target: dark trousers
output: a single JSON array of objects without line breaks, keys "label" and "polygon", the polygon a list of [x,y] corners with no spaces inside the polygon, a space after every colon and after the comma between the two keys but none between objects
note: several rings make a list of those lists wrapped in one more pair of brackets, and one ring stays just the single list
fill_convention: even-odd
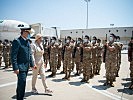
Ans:
[{"label": "dark trousers", "polygon": [[17,96],[17,100],[23,100],[24,99],[25,91],[26,83],[26,79],[28,71],[20,71],[18,75],[17,74],[18,78],[17,89],[16,88]]}]

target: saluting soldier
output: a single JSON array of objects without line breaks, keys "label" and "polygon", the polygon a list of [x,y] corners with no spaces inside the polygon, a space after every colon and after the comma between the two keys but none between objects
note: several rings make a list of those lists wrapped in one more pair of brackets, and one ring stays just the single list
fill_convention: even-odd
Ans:
[{"label": "saluting soldier", "polygon": [[46,68],[49,60],[49,46],[48,37],[47,39],[46,37],[45,42],[43,45],[44,49],[44,53],[43,58],[44,56],[44,61],[46,64]]},{"label": "saluting soldier", "polygon": [[1,40],[0,41],[0,66],[1,68],[2,60],[3,48],[3,44]]},{"label": "saluting soldier", "polygon": [[106,83],[105,81],[104,86],[109,85],[112,87],[114,87],[113,81],[114,81],[116,77],[116,73],[117,61],[116,62],[117,56],[117,52],[115,44],[114,45],[115,35],[113,34],[111,34],[109,40],[109,44],[108,42],[106,46],[107,46],[106,50],[107,48],[106,53],[105,67],[106,71]]},{"label": "saluting soldier", "polygon": [[128,60],[130,63],[130,73],[131,83],[129,87],[129,89],[133,89],[133,38],[132,36],[131,40],[128,45]]},{"label": "saluting soldier", "polygon": [[61,79],[63,79],[70,80],[70,76],[72,69],[72,57],[73,45],[71,43],[71,37],[69,36],[68,35],[65,46],[64,47],[64,61],[63,68],[64,66],[65,77]]},{"label": "saluting soldier", "polygon": [[11,45],[8,40],[5,40],[4,49],[4,56],[5,68],[8,68],[9,67],[11,63],[10,62],[10,55]]},{"label": "saluting soldier", "polygon": [[123,44],[120,42],[120,37],[118,36],[116,36],[116,42],[115,42],[117,49],[117,64],[116,77],[119,77],[119,73],[118,75],[120,69],[121,61],[121,52]]},{"label": "saluting soldier", "polygon": [[96,43],[97,39],[94,35],[92,42],[92,70],[93,68],[92,73],[92,78],[96,73],[96,69],[97,65],[96,67],[97,61],[97,48]]},{"label": "saluting soldier", "polygon": [[75,76],[79,76],[81,74],[83,67],[82,69],[81,56],[81,51],[82,53],[81,49],[82,50],[81,46],[82,40],[81,38],[78,38],[78,40],[76,44],[75,45],[75,52],[74,50],[75,54],[75,58],[76,70],[77,71],[75,75]]},{"label": "saluting soldier", "polygon": [[75,57],[75,51],[74,53],[75,49],[74,51],[75,44],[75,40],[73,38],[70,43],[73,48],[72,53],[72,60],[71,64],[72,68],[72,72],[74,69],[75,63],[75,59],[74,61]]},{"label": "saluting soldier", "polygon": [[58,62],[58,43],[56,41],[56,37],[52,37],[52,39],[50,49],[50,65],[52,74],[49,75],[49,77],[55,77],[56,75]]},{"label": "saluting soldier", "polygon": [[59,46],[58,47],[58,64],[57,69],[60,70],[62,59],[62,48],[63,50],[62,41],[60,39],[58,42]]},{"label": "saluting soldier", "polygon": [[100,71],[102,62],[102,58],[101,58],[103,46],[102,47],[101,40],[99,39],[97,39],[97,45],[96,43],[97,47],[97,59],[96,70],[96,74],[99,75],[100,75]]},{"label": "saluting soldier", "polygon": [[91,54],[92,50],[91,52],[92,48],[92,47],[90,43],[89,42],[89,36],[86,35],[84,39],[84,41],[83,45],[80,46],[83,48],[83,55],[82,60],[83,58],[82,62],[83,68],[83,79],[80,81],[83,82],[89,83],[89,80],[91,76],[92,66],[91,64],[92,60],[92,56],[91,58],[92,55]]}]

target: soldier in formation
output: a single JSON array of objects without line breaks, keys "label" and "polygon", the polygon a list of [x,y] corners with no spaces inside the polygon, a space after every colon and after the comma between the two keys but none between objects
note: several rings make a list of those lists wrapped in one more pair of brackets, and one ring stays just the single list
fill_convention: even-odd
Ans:
[{"label": "soldier in formation", "polygon": [[57,69],[60,70],[62,59],[62,48],[63,50],[62,45],[62,41],[60,40],[58,40],[58,62]]},{"label": "soldier in formation", "polygon": [[130,63],[130,73],[131,83],[129,87],[129,89],[133,89],[133,38],[132,36],[131,40],[128,45],[128,60]]},{"label": "soldier in formation", "polygon": [[49,61],[50,56],[49,58],[50,55],[49,44],[48,38],[45,38],[44,42],[45,41],[43,44],[44,52],[43,58],[44,56],[44,61],[46,65],[46,68]]},{"label": "soldier in formation", "polygon": [[5,40],[4,42],[3,55],[4,60],[5,64],[5,68],[9,68],[9,67],[11,64],[10,56],[11,44],[8,40]]},{"label": "soldier in formation", "polygon": [[52,39],[50,47],[50,65],[52,74],[49,75],[49,77],[55,77],[56,75],[58,63],[58,43],[55,41],[57,40],[56,37],[52,37]]},{"label": "soldier in formation", "polygon": [[1,40],[0,41],[0,66],[1,68],[2,61],[3,49],[3,44]]},{"label": "soldier in formation", "polygon": [[101,43],[101,40],[99,39],[97,39],[97,45],[96,43],[97,48],[96,46],[97,51],[97,55],[96,62],[97,63],[96,66],[96,75],[100,75],[100,71],[102,62],[102,53],[103,47]]},{"label": "soldier in formation", "polygon": [[64,63],[63,61],[64,64],[63,65],[65,76],[63,79],[70,80],[70,77],[72,69],[72,54],[73,48],[74,46],[72,42],[71,44],[71,38],[69,35],[66,40],[66,44],[64,46]]},{"label": "soldier in formation", "polygon": [[81,82],[85,82],[88,83],[90,78],[91,78],[92,70],[92,66],[91,61],[92,63],[92,56],[91,58],[92,54],[91,56],[92,48],[92,47],[89,41],[89,36],[85,36],[83,44],[81,47],[83,48],[83,54],[82,59],[83,73],[83,80],[82,78]]},{"label": "soldier in formation", "polygon": [[105,81],[104,86],[109,85],[112,87],[114,87],[113,81],[114,82],[116,78],[117,63],[117,48],[115,44],[114,43],[114,42],[116,38],[117,37],[113,34],[111,34],[109,39],[109,43],[106,44],[107,47],[106,50],[107,48],[106,52],[105,63],[106,77],[106,83]]},{"label": "soldier in formation", "polygon": [[82,59],[82,46],[81,48],[82,43],[82,39],[80,38],[78,38],[78,42],[77,40],[74,48],[74,55],[76,68],[76,72],[75,76],[79,76],[82,72],[82,68],[83,70],[82,65],[82,61],[81,63]]}]

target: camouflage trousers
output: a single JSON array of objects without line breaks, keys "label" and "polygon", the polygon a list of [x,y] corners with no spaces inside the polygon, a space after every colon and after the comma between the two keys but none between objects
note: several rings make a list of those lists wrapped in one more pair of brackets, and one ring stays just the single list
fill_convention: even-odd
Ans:
[{"label": "camouflage trousers", "polygon": [[10,54],[8,51],[7,54],[6,52],[4,56],[5,68],[7,68],[11,65]]},{"label": "camouflage trousers", "polygon": [[116,74],[117,75],[120,69],[120,66],[121,62],[119,57],[117,60],[117,61]]},{"label": "camouflage trousers", "polygon": [[115,80],[116,76],[116,72],[117,62],[115,61],[107,61],[105,62],[106,76],[106,80],[112,82]]},{"label": "camouflage trousers", "polygon": [[91,61],[87,60],[83,60],[82,67],[83,65],[83,77],[85,80],[89,80],[91,75],[92,68]]},{"label": "camouflage trousers", "polygon": [[93,75],[96,74],[97,64],[97,60],[95,59],[93,60],[92,61],[92,73]]},{"label": "camouflage trousers", "polygon": [[61,57],[62,59],[61,55],[58,55],[58,64],[57,68],[60,68],[61,66],[61,59],[62,61]]},{"label": "camouflage trousers", "polygon": [[46,66],[49,60],[49,56],[48,53],[44,53],[44,61],[46,64]]},{"label": "camouflage trousers", "polygon": [[75,62],[76,66],[76,70],[80,72],[78,73],[82,73],[82,71],[83,67],[81,62]]},{"label": "camouflage trousers", "polygon": [[102,61],[101,57],[98,57],[96,66],[96,70],[99,71],[100,71],[101,67]]},{"label": "camouflage trousers", "polygon": [[0,67],[2,63],[2,54],[0,54]]},{"label": "camouflage trousers", "polygon": [[51,57],[50,61],[50,65],[52,73],[56,73],[57,71],[57,67],[58,63],[57,59],[52,59]]},{"label": "camouflage trousers", "polygon": [[71,58],[67,58],[67,56],[64,60],[64,64],[63,64],[65,76],[68,77],[70,77],[70,74],[72,69],[72,65]]},{"label": "camouflage trousers", "polygon": [[72,63],[71,61],[72,69],[73,70],[74,70],[74,66],[75,65],[74,61],[75,63],[74,58],[72,58]]},{"label": "camouflage trousers", "polygon": [[131,61],[130,64],[130,78],[133,79],[133,61]]}]

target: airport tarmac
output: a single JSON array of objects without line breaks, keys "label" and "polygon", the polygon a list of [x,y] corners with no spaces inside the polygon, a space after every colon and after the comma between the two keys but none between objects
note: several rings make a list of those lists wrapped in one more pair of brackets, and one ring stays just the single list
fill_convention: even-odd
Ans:
[{"label": "airport tarmac", "polygon": [[[38,89],[39,94],[32,94],[31,91],[31,83],[32,71],[30,70],[28,74],[27,80],[27,84],[26,88],[25,97],[26,100],[67,100],[133,100],[133,90],[128,89],[128,87],[130,83],[130,76],[129,63],[127,59],[127,54],[122,54],[122,61],[120,70],[119,75],[120,76],[116,78],[116,82],[114,82],[115,87],[103,86],[103,85],[105,81],[105,65],[106,64],[102,63],[101,68],[100,75],[96,75],[93,79],[90,79],[90,83],[81,83],[82,75],[81,76],[75,77],[74,74],[76,71],[72,72],[72,76],[70,81],[66,81],[61,79],[64,77],[64,74],[60,74],[60,73],[62,69],[57,71],[57,74],[55,78],[47,78],[47,83],[49,87],[49,88],[53,90],[53,93],[51,94],[46,94],[44,93],[44,89],[42,84],[40,76],[38,74],[38,79],[36,85],[37,91]],[[7,69],[3,69],[4,67],[4,63],[1,64],[3,65],[0,69],[0,77],[0,100],[12,100],[16,98],[16,88],[17,78],[15,74],[13,73],[12,68]],[[52,73],[50,72],[46,72],[46,76],[47,76]]]}]

